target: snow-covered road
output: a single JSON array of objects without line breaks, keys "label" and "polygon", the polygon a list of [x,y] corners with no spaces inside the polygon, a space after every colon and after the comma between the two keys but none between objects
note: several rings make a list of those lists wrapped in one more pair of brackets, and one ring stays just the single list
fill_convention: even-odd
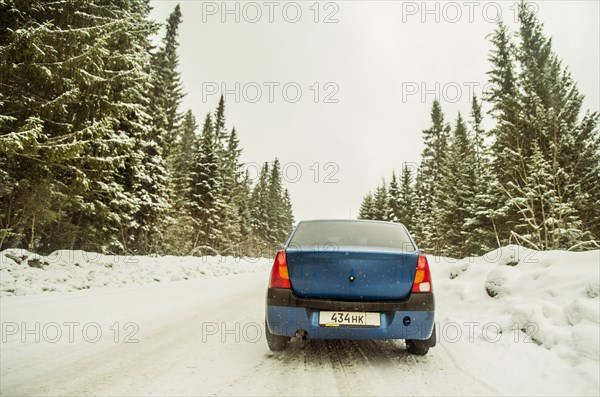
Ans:
[{"label": "snow-covered road", "polygon": [[211,279],[199,279],[116,289],[108,288],[85,291],[2,298],[0,302],[2,329],[0,394],[5,395],[290,395],[405,395],[596,394],[598,390],[593,375],[566,369],[562,361],[552,360],[549,351],[532,343],[515,342],[514,338],[504,338],[497,343],[473,340],[465,333],[457,339],[452,331],[463,327],[464,320],[452,321],[444,312],[449,306],[440,302],[438,313],[439,329],[443,330],[437,346],[425,358],[406,354],[402,341],[342,341],[294,340],[287,351],[275,354],[269,351],[263,336],[264,296],[268,273],[259,272]]}]

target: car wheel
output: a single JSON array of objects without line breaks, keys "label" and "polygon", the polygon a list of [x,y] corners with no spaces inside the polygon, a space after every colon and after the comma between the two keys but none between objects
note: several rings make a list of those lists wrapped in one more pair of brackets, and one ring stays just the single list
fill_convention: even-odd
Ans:
[{"label": "car wheel", "polygon": [[429,348],[424,346],[418,342],[422,342],[421,341],[415,340],[406,340],[406,344],[407,350],[410,353],[414,355],[418,355],[423,356],[427,354],[429,350]]},{"label": "car wheel", "polygon": [[289,344],[291,337],[284,336],[272,334],[269,330],[268,326],[265,319],[265,333],[268,346],[271,351],[282,351],[286,349]]},{"label": "car wheel", "polygon": [[427,354],[430,347],[434,347],[436,344],[436,328],[434,324],[431,336],[427,339],[423,340],[406,340],[407,351],[412,354],[416,355],[420,355],[422,356]]}]

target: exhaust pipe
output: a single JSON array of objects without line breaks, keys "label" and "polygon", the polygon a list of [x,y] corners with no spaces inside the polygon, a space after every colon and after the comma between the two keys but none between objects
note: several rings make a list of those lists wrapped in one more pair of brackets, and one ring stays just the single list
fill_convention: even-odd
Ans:
[{"label": "exhaust pipe", "polygon": [[308,338],[308,334],[306,330],[301,329],[296,332],[295,336],[301,338],[303,340],[307,340]]}]

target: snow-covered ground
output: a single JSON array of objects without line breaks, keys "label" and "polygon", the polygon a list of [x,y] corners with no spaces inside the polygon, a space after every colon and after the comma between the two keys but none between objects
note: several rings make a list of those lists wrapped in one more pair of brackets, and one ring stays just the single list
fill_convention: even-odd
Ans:
[{"label": "snow-covered ground", "polygon": [[436,296],[437,321],[442,340],[442,348],[454,352],[471,351],[472,359],[464,361],[464,368],[470,373],[493,384],[501,394],[579,395],[583,394],[600,395],[600,301],[599,294],[600,272],[600,251],[578,252],[549,251],[539,252],[516,246],[509,246],[489,253],[482,257],[457,260],[435,257],[429,257]]},{"label": "snow-covered ground", "polygon": [[115,258],[65,250],[45,258],[21,251],[0,252],[0,349],[0,395],[403,395],[600,395],[600,313],[599,283],[600,251],[579,253],[531,251],[511,245],[482,257],[459,260],[429,256],[436,298],[438,345],[423,358],[407,354],[402,341],[293,341],[287,352],[271,353],[266,346],[262,329],[265,291],[271,260],[235,260],[231,258]]},{"label": "snow-covered ground", "polygon": [[263,272],[270,268],[271,261],[263,258],[243,258],[206,256],[202,257],[183,257],[169,256],[159,257],[137,256],[114,256],[88,252],[63,250],[54,252],[46,257],[20,249],[11,249],[0,252],[0,295],[27,295],[50,291],[71,291],[102,287],[121,287],[169,281],[178,281],[202,277],[203,278],[258,271]]}]

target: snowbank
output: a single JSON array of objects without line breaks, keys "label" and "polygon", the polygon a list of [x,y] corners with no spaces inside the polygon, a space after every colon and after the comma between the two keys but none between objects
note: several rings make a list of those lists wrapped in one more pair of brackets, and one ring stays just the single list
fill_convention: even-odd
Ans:
[{"label": "snowbank", "polygon": [[438,321],[445,323],[453,322],[461,324],[476,322],[476,339],[493,339],[499,343],[513,341],[525,342],[543,347],[575,365],[587,359],[592,360],[595,364],[588,368],[597,370],[600,353],[600,300],[599,295],[600,271],[600,250],[584,252],[551,251],[539,252],[512,245],[489,253],[484,256],[459,260],[429,256],[437,307]]},{"label": "snowbank", "polygon": [[160,257],[138,256],[113,256],[81,251],[61,250],[44,257],[21,249],[8,249],[0,252],[0,296],[37,294],[48,291],[71,291],[102,287],[117,287],[148,284],[156,282],[175,281],[197,278],[217,277],[232,274],[251,272],[262,272],[268,270],[272,264],[272,260],[263,258],[207,257],[184,257],[168,256]]},{"label": "snowbank", "polygon": [[[575,365],[586,359],[594,361],[597,369],[600,353],[600,251],[576,252],[553,251],[539,252],[512,245],[493,251],[481,257],[472,257],[459,260],[429,256],[436,299],[436,319],[440,339],[449,339],[445,326],[458,324],[465,331],[474,331],[477,340],[498,343],[522,342],[543,347]],[[240,273],[269,271],[272,259],[260,259],[225,257],[184,257],[110,256],[80,251],[61,250],[44,257],[17,248],[0,252],[0,296],[37,294],[48,291],[70,291],[104,287],[118,287],[221,276]]]}]

